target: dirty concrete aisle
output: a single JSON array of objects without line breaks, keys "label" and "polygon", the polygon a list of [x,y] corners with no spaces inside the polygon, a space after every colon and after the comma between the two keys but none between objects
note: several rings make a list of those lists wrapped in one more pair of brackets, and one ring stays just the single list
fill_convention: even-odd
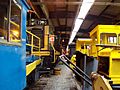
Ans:
[{"label": "dirty concrete aisle", "polygon": [[57,67],[61,68],[61,74],[59,75],[52,75],[49,77],[42,77],[28,90],[81,90],[80,87],[76,81],[72,74],[72,71],[64,65],[58,65]]}]

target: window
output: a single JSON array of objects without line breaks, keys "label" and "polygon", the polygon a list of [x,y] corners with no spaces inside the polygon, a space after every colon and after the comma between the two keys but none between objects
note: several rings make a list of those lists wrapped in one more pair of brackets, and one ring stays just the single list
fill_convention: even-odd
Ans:
[{"label": "window", "polygon": [[84,45],[81,45],[81,49],[84,49]]},{"label": "window", "polygon": [[5,40],[7,40],[8,32],[7,34],[8,30],[8,21],[7,17],[8,19],[9,5],[9,0],[0,0],[0,39]]},{"label": "window", "polygon": [[15,1],[17,0],[0,0],[0,40],[4,40],[14,42],[20,42],[21,36],[21,9],[20,5]]},{"label": "window", "polygon": [[21,27],[21,7],[17,4],[16,3],[16,2],[11,1],[11,10],[10,23],[10,41],[11,41],[19,42],[20,40],[21,32],[20,29],[21,31],[20,25]]},{"label": "window", "polygon": [[100,38],[101,45],[102,44],[117,44],[117,35],[114,33],[101,33]]},{"label": "window", "polygon": [[118,43],[120,46],[120,33],[118,36]]},{"label": "window", "polygon": [[111,37],[113,36],[109,37],[108,38],[108,42],[111,43],[117,43],[116,39],[118,38],[116,37]]}]

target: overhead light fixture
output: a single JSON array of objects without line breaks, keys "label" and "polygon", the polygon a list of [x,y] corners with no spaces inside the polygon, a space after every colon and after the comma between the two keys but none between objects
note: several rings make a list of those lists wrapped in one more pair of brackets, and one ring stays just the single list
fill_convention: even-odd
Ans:
[{"label": "overhead light fixture", "polygon": [[73,31],[69,40],[69,43],[67,44],[71,44],[74,39],[74,37],[75,37],[77,32],[74,31],[74,33]]},{"label": "overhead light fixture", "polygon": [[73,41],[75,36],[76,36],[76,32],[77,33],[79,29],[82,24],[83,20],[81,19],[76,19],[74,28],[71,34],[70,41],[69,39],[69,44],[73,42],[71,41]]},{"label": "overhead light fixture", "polygon": [[74,39],[74,38],[76,35],[76,34],[78,31],[83,22],[83,21],[85,18],[88,12],[95,1],[96,0],[83,0],[80,10],[76,19],[74,27],[70,37],[68,45],[69,44],[71,44]]},{"label": "overhead light fixture", "polygon": [[78,17],[77,18],[85,19],[86,16],[88,12],[93,4],[95,0],[83,0],[83,1],[82,5],[78,14]]},{"label": "overhead light fixture", "polygon": [[82,24],[83,20],[81,19],[76,19],[75,24],[73,31],[74,33],[74,31],[78,32],[79,29]]},{"label": "overhead light fixture", "polygon": [[69,49],[68,44],[66,50],[68,53]]}]

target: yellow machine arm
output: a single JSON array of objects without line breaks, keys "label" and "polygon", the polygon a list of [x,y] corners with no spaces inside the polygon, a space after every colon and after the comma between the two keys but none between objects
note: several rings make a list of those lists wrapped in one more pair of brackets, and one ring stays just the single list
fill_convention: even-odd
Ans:
[{"label": "yellow machine arm", "polygon": [[107,79],[106,79],[102,76],[98,74],[94,73],[92,73],[91,76],[92,82],[93,90],[112,90],[112,88],[109,83]]}]

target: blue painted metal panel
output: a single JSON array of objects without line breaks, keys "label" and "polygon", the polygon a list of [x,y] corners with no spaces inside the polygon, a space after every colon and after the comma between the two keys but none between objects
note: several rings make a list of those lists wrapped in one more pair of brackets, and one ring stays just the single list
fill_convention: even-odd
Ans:
[{"label": "blue painted metal panel", "polygon": [[27,9],[31,9],[29,5],[27,4],[26,0],[21,0],[22,2],[23,5],[24,3],[24,7],[25,5]]},{"label": "blue painted metal panel", "polygon": [[28,7],[26,7],[27,3],[26,6],[22,0],[19,0],[19,1],[22,6],[22,28],[21,26],[22,32],[22,39],[21,46],[14,46],[10,45],[0,44],[0,90],[21,90],[25,88],[26,84],[26,16],[27,12],[26,11]]},{"label": "blue painted metal panel", "polygon": [[26,77],[25,79],[26,74],[25,67],[25,56],[24,56],[22,51],[24,51],[24,48],[15,46],[10,46],[0,45],[0,58],[1,56],[0,65],[0,90],[21,90],[25,87],[26,83]]},{"label": "blue painted metal panel", "polygon": [[34,62],[34,61],[39,59],[39,56],[31,55],[29,56],[27,56],[26,59],[26,63],[29,63]]}]

